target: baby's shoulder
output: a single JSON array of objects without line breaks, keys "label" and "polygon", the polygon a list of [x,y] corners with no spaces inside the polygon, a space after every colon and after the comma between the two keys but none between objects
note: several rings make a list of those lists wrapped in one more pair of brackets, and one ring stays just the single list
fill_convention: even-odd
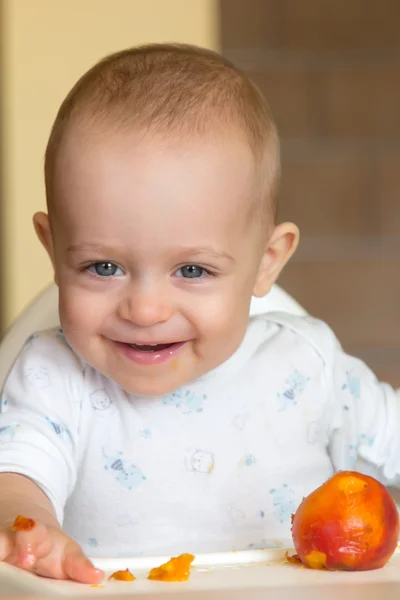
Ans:
[{"label": "baby's shoulder", "polygon": [[301,356],[306,352],[309,356],[313,356],[325,365],[333,363],[335,353],[341,349],[340,344],[329,326],[324,322],[309,315],[299,316],[283,312],[270,312],[256,318],[265,322],[265,339],[266,345],[269,349],[273,348],[281,353],[284,353],[287,358],[295,358],[296,355]]},{"label": "baby's shoulder", "polygon": [[68,343],[61,329],[55,328],[47,330],[35,332],[28,337],[5,379],[1,392],[3,397],[7,399],[8,406],[22,406],[29,410],[35,410],[39,407],[49,406],[54,413],[55,402],[59,411],[63,406],[66,410],[79,405],[78,401],[74,401],[82,396],[82,392],[84,380],[84,364]]},{"label": "baby's shoulder", "polygon": [[48,371],[55,371],[72,377],[76,374],[82,374],[83,363],[71,347],[64,335],[62,329],[58,327],[32,333],[27,339],[22,347],[12,368],[14,372],[40,369]]},{"label": "baby's shoulder", "polygon": [[54,352],[57,357],[61,354],[72,357],[78,358],[64,335],[63,330],[59,327],[43,330],[32,333],[26,340],[20,354],[33,355],[42,354],[49,354],[49,356],[54,356]]}]

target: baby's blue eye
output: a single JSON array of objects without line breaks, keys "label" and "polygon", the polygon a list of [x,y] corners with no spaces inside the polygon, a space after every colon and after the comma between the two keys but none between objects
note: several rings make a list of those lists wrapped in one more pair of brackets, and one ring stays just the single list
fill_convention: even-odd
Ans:
[{"label": "baby's blue eye", "polygon": [[207,274],[207,271],[203,268],[196,265],[186,265],[182,267],[177,271],[176,270],[176,275],[179,277],[190,278],[200,278],[206,274]]},{"label": "baby's blue eye", "polygon": [[89,272],[90,272],[100,277],[112,277],[117,275],[119,276],[124,273],[118,266],[113,263],[107,262],[97,262],[92,265],[88,268]]}]

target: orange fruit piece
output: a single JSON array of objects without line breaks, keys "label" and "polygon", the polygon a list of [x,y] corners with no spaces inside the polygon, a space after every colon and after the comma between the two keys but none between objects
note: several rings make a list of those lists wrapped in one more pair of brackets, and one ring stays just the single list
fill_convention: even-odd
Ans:
[{"label": "orange fruit piece", "polygon": [[12,526],[12,531],[29,531],[33,529],[36,523],[33,519],[25,517],[21,515],[18,515],[15,520]]},{"label": "orange fruit piece", "polygon": [[130,581],[128,582],[133,581],[136,579],[134,575],[127,569],[125,570],[120,570],[115,572],[110,575],[109,580]]},{"label": "orange fruit piece", "polygon": [[148,577],[149,580],[153,580],[171,582],[179,582],[188,581],[190,574],[191,564],[195,557],[190,554],[183,554],[177,557],[172,558],[166,563],[158,567],[151,570]]}]

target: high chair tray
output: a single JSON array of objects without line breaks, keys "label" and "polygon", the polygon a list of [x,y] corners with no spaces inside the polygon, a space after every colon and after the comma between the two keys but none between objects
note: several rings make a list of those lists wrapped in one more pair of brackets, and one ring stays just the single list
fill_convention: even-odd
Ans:
[{"label": "high chair tray", "polygon": [[[323,600],[334,598],[338,600],[380,598],[400,598],[400,553],[396,552],[384,569],[361,572],[334,572],[306,569],[300,565],[286,564],[284,550],[279,549],[197,555],[193,564],[191,577],[187,583],[168,583],[147,580],[148,570],[167,561],[171,557],[93,559],[94,564],[105,571],[107,577],[114,571],[128,568],[138,580],[131,582],[107,581],[98,586],[84,585],[69,581],[57,581],[39,577],[0,562],[0,596],[73,596],[77,597],[132,596],[149,600],[168,594],[171,599],[186,600],[220,599],[225,600],[269,598],[280,599],[291,598],[312,600],[316,598]],[[370,596],[374,589],[377,595]]]}]

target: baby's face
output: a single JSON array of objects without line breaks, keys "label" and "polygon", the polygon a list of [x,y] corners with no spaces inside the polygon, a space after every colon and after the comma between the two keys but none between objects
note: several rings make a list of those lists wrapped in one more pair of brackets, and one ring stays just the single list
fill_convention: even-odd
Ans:
[{"label": "baby's face", "polygon": [[248,323],[249,306],[263,251],[257,227],[249,222],[248,215],[254,165],[250,151],[245,144],[233,138],[219,141],[195,140],[183,143],[116,135],[107,139],[71,140],[62,151],[56,171],[55,208],[53,223],[53,257],[60,294],[60,316],[64,333],[73,348],[87,362],[131,393],[143,395],[160,395],[171,391],[213,369],[230,357],[241,343]]}]

